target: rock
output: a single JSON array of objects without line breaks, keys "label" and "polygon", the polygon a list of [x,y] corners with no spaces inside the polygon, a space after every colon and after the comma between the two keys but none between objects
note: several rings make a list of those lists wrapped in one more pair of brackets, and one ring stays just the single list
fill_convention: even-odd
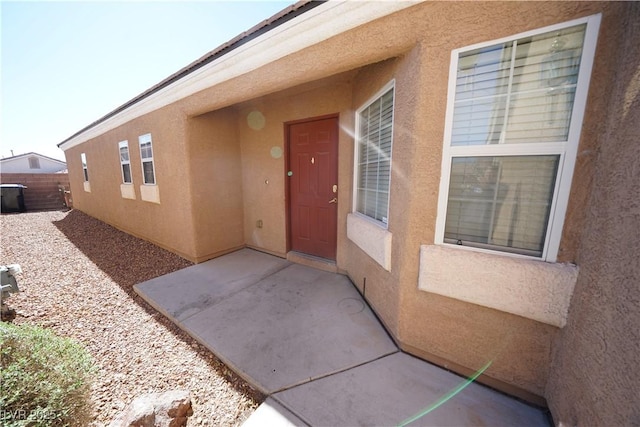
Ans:
[{"label": "rock", "polygon": [[182,390],[175,390],[162,393],[153,393],[140,396],[134,399],[121,413],[117,415],[109,425],[109,427],[182,427],[187,425],[187,418],[193,414],[189,392]]}]

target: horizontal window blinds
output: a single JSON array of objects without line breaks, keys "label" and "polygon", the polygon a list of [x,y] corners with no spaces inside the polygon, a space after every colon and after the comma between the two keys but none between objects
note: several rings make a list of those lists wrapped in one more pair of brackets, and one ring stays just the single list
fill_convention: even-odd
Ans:
[{"label": "horizontal window blinds", "polygon": [[132,183],[130,160],[128,141],[120,141],[119,144],[119,150],[123,181],[124,184]]},{"label": "horizontal window blinds", "polygon": [[127,162],[129,162],[129,153],[128,146],[120,146],[119,150],[120,152],[120,159],[122,163]]},{"label": "horizontal window blinds", "polygon": [[144,183],[147,184],[155,184],[155,177],[154,173],[153,162],[151,161],[146,161],[142,163],[143,169],[143,173]]},{"label": "horizontal window blinds", "polygon": [[559,155],[544,156],[468,157],[452,158],[446,222],[444,238],[445,242],[470,246],[499,248],[506,251],[535,256],[541,256],[545,238],[559,160]]},{"label": "horizontal window blinds", "polygon": [[[567,154],[577,146],[576,132],[571,132],[576,99],[576,92],[587,88],[578,84],[587,35],[587,23],[545,31],[482,47],[459,51],[454,63],[455,75],[451,76],[453,104],[448,116],[450,127],[444,150],[443,166],[444,174],[441,203],[446,202],[446,209],[438,220],[438,239],[443,242],[542,258],[555,258],[556,247],[547,253],[550,236],[559,229],[549,224],[561,224],[564,218],[554,217],[556,208],[566,209],[566,199],[575,157],[568,159]],[[553,235],[555,245],[559,239],[558,235]]]},{"label": "horizontal window blinds", "polygon": [[358,148],[357,202],[356,210],[361,213],[386,224],[388,220],[388,208],[391,167],[393,109],[394,91],[392,88],[359,113]]},{"label": "horizontal window blinds", "polygon": [[460,55],[457,70],[456,89],[451,146],[509,143],[559,142],[567,139],[586,27],[584,24],[565,29],[466,52]]},{"label": "horizontal window blinds", "polygon": [[151,142],[145,142],[140,144],[141,156],[143,159],[152,158],[153,156],[152,150],[152,146]]},{"label": "horizontal window blinds", "polygon": [[155,174],[153,162],[153,152],[152,145],[151,134],[147,134],[139,136],[140,151],[142,162],[143,176],[143,180],[144,184],[155,184]]}]

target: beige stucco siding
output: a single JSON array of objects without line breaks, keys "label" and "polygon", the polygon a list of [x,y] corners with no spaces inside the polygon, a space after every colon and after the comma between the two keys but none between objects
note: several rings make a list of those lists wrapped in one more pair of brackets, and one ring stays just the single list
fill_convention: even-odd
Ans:
[{"label": "beige stucco siding", "polygon": [[[160,110],[136,119],[66,152],[75,203],[80,209],[111,224],[164,246],[194,261],[201,261],[245,245],[281,256],[287,254],[286,122],[334,114],[339,116],[338,238],[337,268],[351,278],[403,349],[466,375],[491,362],[480,381],[543,405],[546,395],[572,394],[576,384],[547,383],[554,346],[561,336],[580,346],[583,329],[569,311],[568,332],[562,331],[573,286],[562,295],[562,310],[551,320],[520,310],[501,310],[505,303],[489,304],[476,300],[464,302],[451,291],[449,297],[429,291],[433,283],[419,288],[420,276],[437,277],[421,269],[421,249],[434,245],[438,203],[451,51],[601,12],[602,21],[572,187],[557,261],[577,264],[577,268],[605,262],[592,253],[598,246],[585,235],[585,219],[589,211],[598,152],[611,142],[603,136],[616,120],[601,117],[625,99],[638,95],[632,84],[611,99],[611,83],[617,80],[615,57],[623,57],[621,22],[629,6],[622,3],[570,2],[424,2],[373,22],[330,37],[324,41],[198,93]],[[347,215],[352,212],[354,163],[355,112],[392,79],[395,83],[394,120],[390,206],[383,255],[375,259],[364,250],[367,240],[355,242],[348,238]],[[152,133],[160,204],[140,201],[141,174],[138,135]],[[117,142],[129,139],[135,199],[122,198]],[[556,373],[567,367],[574,370],[581,361],[569,357],[569,346],[556,355]],[[92,193],[83,191],[80,152],[86,152]],[[578,277],[578,290],[592,280],[610,283],[591,269]],[[558,413],[570,414],[569,404],[558,398]],[[582,293],[580,303],[588,313],[594,303]],[[636,84],[637,76],[627,69],[627,77]],[[447,277],[447,286],[455,286],[455,277]],[[536,294],[535,284],[522,295]],[[517,261],[509,260],[509,269],[517,269]],[[604,166],[597,166],[602,180]]]},{"label": "beige stucco siding", "polygon": [[638,392],[640,373],[638,366],[640,351],[640,300],[639,296],[640,268],[640,147],[638,141],[640,126],[640,6],[637,2],[620,11],[619,20],[620,24],[608,37],[616,36],[620,43],[609,45],[612,56],[610,67],[616,70],[615,78],[608,87],[609,97],[600,120],[607,129],[600,142],[592,191],[588,198],[590,208],[583,232],[579,255],[581,268],[572,302],[567,325],[560,333],[559,345],[555,348],[547,393],[550,408],[557,425],[637,425],[640,421],[640,398]]},{"label": "beige stucco siding", "polygon": [[[407,31],[393,26],[411,20],[411,30],[421,34],[421,40],[383,70],[385,63],[363,68],[354,82],[354,111],[392,77],[396,79],[396,101],[389,229],[393,235],[391,271],[387,271],[351,242],[347,242],[346,251],[349,255],[344,267],[404,348],[438,363],[445,363],[464,373],[470,373],[492,360],[483,381],[539,403],[544,395],[550,360],[550,353],[558,328],[508,313],[436,295],[417,289],[420,246],[434,243],[450,57],[453,49],[491,40],[600,12],[604,13],[601,32],[610,33],[615,21],[616,5],[605,4],[467,3],[461,4],[436,3],[412,8],[397,15],[412,15],[388,24],[400,32]],[[576,261],[581,227],[586,207],[585,192],[589,189],[598,134],[602,126],[596,115],[605,107],[601,100],[606,97],[606,87],[600,84],[592,84],[579,151],[574,181],[558,261]],[[592,81],[610,81],[613,77],[606,53],[616,37],[607,35],[599,41]],[[466,28],[454,33],[450,28]]]},{"label": "beige stucco siding", "polygon": [[241,158],[237,127],[237,115],[234,109],[229,108],[188,119],[187,138],[189,180],[192,190],[192,218],[195,231],[195,252],[194,257],[196,261],[203,261],[244,246],[244,215]]},{"label": "beige stucco siding", "polygon": [[[191,218],[191,190],[186,158],[186,145],[175,142],[185,141],[185,117],[173,107],[166,107],[128,123],[76,147],[65,151],[74,201],[74,207],[118,228],[148,240],[192,260],[195,253],[193,226]],[[138,136],[151,132],[156,183],[160,204],[141,200],[142,169]],[[121,190],[122,178],[118,147],[118,142],[128,139],[134,199],[123,197]],[[91,192],[86,192],[83,187],[83,176],[80,153],[86,153]]]},{"label": "beige stucco siding", "polygon": [[[287,250],[286,209],[285,191],[287,186],[285,165],[286,151],[285,142],[286,122],[334,114],[338,114],[340,127],[348,131],[340,130],[338,144],[340,176],[338,186],[339,219],[338,228],[338,241],[343,242],[345,238],[346,209],[349,205],[350,189],[350,177],[352,142],[349,130],[351,126],[351,89],[350,74],[344,74],[298,87],[269,96],[262,97],[242,104],[238,107],[237,124],[242,157],[242,177],[245,223],[245,241],[247,245],[280,255],[285,257]],[[262,228],[257,227],[257,221],[262,221]]]}]

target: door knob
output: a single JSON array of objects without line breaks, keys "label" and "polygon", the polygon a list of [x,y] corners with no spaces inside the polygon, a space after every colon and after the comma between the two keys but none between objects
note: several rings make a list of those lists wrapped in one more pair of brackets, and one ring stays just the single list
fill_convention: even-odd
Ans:
[{"label": "door knob", "polygon": [[332,203],[337,203],[337,198],[334,197],[333,199],[329,201],[330,205]]}]

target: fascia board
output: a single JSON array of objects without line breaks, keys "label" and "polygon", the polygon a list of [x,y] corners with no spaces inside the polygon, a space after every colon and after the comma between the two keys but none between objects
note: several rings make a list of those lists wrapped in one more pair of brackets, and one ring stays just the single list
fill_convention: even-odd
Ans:
[{"label": "fascia board", "polygon": [[252,71],[286,56],[290,55],[321,42],[331,37],[416,4],[418,1],[328,1],[273,29],[149,96],[118,114],[99,123],[60,145],[61,150],[66,150],[85,142],[141,116],[157,110],[201,91]]}]

